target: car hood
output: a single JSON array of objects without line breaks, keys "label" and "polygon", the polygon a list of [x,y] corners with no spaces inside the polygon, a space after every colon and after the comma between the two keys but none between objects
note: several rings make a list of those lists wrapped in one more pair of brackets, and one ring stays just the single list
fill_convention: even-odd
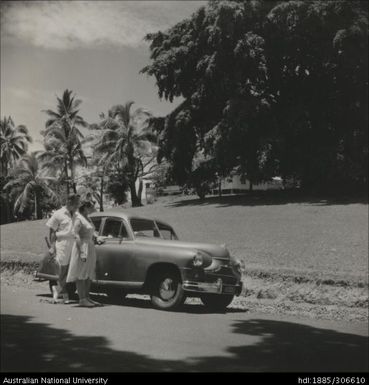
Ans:
[{"label": "car hood", "polygon": [[207,253],[214,258],[220,259],[224,259],[229,260],[230,256],[229,252],[224,246],[213,244],[193,242],[180,241],[176,240],[166,240],[157,238],[153,238],[147,239],[137,237],[135,241],[140,244],[149,245],[155,245],[163,247],[174,248],[193,249],[202,251]]}]

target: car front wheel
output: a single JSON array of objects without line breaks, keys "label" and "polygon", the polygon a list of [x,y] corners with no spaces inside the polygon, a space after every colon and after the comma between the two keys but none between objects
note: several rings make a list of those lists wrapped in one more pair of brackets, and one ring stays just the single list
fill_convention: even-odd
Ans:
[{"label": "car front wheel", "polygon": [[232,295],[210,294],[204,294],[201,296],[201,300],[206,307],[212,310],[220,311],[224,311],[228,305],[230,305],[233,300],[234,296]]},{"label": "car front wheel", "polygon": [[154,307],[161,310],[172,310],[176,308],[182,304],[185,300],[185,296],[181,281],[178,273],[168,270],[170,271],[160,273],[154,281],[151,297],[151,301]]}]

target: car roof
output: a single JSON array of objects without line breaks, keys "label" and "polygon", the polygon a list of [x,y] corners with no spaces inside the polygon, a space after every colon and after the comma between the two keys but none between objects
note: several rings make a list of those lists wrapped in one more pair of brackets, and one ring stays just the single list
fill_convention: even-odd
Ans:
[{"label": "car roof", "polygon": [[170,227],[172,227],[170,224],[158,218],[152,218],[144,217],[125,211],[121,209],[110,209],[103,212],[95,212],[90,214],[90,217],[116,217],[124,219],[124,220],[128,221],[132,218],[143,219],[151,220],[159,222]]}]

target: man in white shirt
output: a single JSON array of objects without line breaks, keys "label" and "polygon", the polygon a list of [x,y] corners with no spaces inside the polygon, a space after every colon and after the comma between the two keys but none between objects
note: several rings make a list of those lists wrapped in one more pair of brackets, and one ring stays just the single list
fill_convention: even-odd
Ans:
[{"label": "man in white shirt", "polygon": [[64,303],[69,303],[69,299],[66,287],[66,279],[68,271],[72,248],[75,240],[73,230],[76,217],[76,212],[80,203],[80,196],[76,194],[68,195],[66,205],[54,212],[51,218],[47,221],[46,225],[50,230],[50,240],[51,246],[49,251],[51,255],[55,255],[55,257],[60,266],[58,281],[58,294],[62,294],[63,296]]}]

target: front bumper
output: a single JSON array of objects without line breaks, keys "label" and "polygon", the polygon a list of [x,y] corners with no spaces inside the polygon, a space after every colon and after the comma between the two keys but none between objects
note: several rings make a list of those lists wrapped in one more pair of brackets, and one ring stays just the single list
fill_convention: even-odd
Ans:
[{"label": "front bumper", "polygon": [[222,279],[218,278],[215,282],[205,282],[191,281],[187,280],[183,281],[182,286],[185,291],[201,293],[226,294],[231,295],[240,295],[242,288],[242,281],[234,285],[228,284],[224,284]]}]

